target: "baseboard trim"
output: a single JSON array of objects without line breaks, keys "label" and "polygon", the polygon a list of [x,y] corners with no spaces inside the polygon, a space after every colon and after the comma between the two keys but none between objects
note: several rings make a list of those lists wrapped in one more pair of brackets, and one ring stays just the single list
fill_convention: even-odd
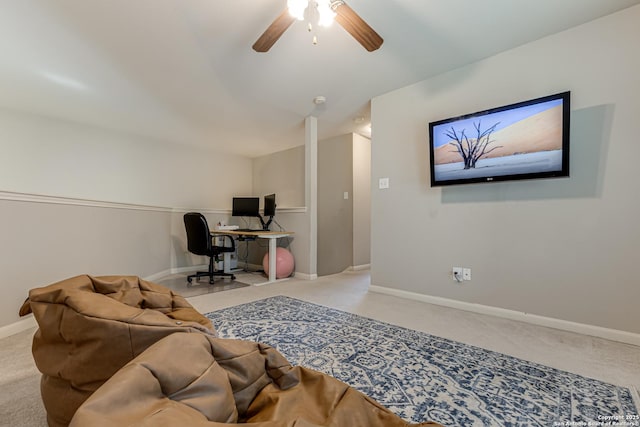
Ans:
[{"label": "baseboard trim", "polygon": [[33,315],[29,315],[29,316],[16,322],[0,327],[0,339],[8,337],[32,328],[37,327],[37,323]]},{"label": "baseboard trim", "polygon": [[[0,339],[8,337],[32,328],[37,327],[37,323],[33,315],[29,315],[25,318],[4,326],[0,326]],[[163,278],[171,274],[177,274],[191,271],[207,269],[208,265],[206,264],[183,267],[172,268],[144,277],[143,279],[152,282]],[[317,274],[310,274],[295,272],[294,277],[299,279],[308,280],[317,280]],[[261,266],[250,264],[249,266],[261,268]]]},{"label": "baseboard trim", "polygon": [[294,275],[295,278],[306,280],[315,280],[318,278],[317,274],[306,274],[308,273],[295,272]]},{"label": "baseboard trim", "polygon": [[349,267],[348,270],[351,271],[359,271],[370,270],[371,264],[365,264],[361,265],[358,265]]},{"label": "baseboard trim", "polygon": [[182,267],[176,267],[159,272],[149,276],[144,277],[143,279],[151,282],[159,280],[164,278],[169,275],[175,274],[179,274],[189,272],[193,272],[197,270],[208,270],[209,267],[208,264],[203,264],[199,265],[195,265]]},{"label": "baseboard trim", "polygon": [[[196,265],[183,267],[173,268],[145,277],[144,276],[144,280],[153,281],[161,279],[171,274],[178,274],[187,272],[191,272],[197,270],[208,270],[208,264],[203,264],[201,265]],[[313,275],[299,272],[294,272],[293,277],[305,280],[316,280],[318,276],[314,273]],[[245,266],[250,270],[257,271],[262,269],[262,265],[259,265],[250,263]],[[243,268],[246,263],[242,263]]]},{"label": "baseboard trim", "polygon": [[144,280],[152,282],[163,278],[171,274],[174,274],[173,269],[169,269],[162,271],[149,276],[143,277]]},{"label": "baseboard trim", "polygon": [[496,307],[460,301],[417,293],[374,285],[369,285],[369,291],[404,298],[481,314],[489,315],[570,332],[601,338],[633,345],[640,346],[640,334],[574,322]]}]

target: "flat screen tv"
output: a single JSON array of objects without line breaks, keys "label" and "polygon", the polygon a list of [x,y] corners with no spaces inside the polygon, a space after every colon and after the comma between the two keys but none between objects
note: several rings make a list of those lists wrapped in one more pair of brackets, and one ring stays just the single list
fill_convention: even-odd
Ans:
[{"label": "flat screen tv", "polygon": [[429,123],[429,139],[431,187],[460,184],[541,178],[569,177],[569,141],[570,91],[556,94],[483,111]]}]

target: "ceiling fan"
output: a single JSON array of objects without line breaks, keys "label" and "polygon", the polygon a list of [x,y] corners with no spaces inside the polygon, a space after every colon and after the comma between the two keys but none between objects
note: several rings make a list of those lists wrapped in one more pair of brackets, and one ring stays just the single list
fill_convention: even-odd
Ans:
[{"label": "ceiling fan", "polygon": [[305,11],[318,12],[320,19],[320,25],[327,22],[327,16],[330,16],[330,21],[334,19],[369,52],[375,51],[383,44],[383,40],[357,13],[341,0],[288,0],[288,6],[273,22],[251,47],[257,52],[267,52],[292,24],[296,20],[305,20]]}]

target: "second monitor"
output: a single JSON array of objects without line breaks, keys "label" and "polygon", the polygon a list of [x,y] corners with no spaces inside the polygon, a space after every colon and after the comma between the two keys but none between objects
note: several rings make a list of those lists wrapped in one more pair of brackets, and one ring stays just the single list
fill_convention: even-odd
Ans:
[{"label": "second monitor", "polygon": [[264,196],[264,216],[267,217],[271,217],[275,216],[276,204],[276,198],[275,194],[272,194]]}]

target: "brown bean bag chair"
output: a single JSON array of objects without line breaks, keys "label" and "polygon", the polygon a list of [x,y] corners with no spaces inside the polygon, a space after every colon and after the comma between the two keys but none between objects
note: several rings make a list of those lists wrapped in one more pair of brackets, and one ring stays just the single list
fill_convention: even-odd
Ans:
[{"label": "brown bean bag chair", "polygon": [[87,398],[118,370],[158,340],[176,332],[193,332],[215,336],[215,331],[210,321],[198,312],[182,297],[162,286],[142,280],[134,276],[112,276],[94,277],[82,275],[44,287],[30,290],[28,298],[20,310],[20,316],[33,312],[39,328],[34,335],[32,349],[35,362],[42,375],[41,392],[50,427],[67,426],[76,410]]},{"label": "brown bean bag chair", "polygon": [[[200,334],[173,334],[156,343],[124,367],[105,383],[77,410],[69,427],[173,426],[210,427],[248,423],[254,427],[405,427],[412,426],[371,399],[333,377],[302,367],[292,367],[282,355],[270,346],[253,342],[216,338]],[[434,426],[439,424],[423,423],[419,426]]]}]

